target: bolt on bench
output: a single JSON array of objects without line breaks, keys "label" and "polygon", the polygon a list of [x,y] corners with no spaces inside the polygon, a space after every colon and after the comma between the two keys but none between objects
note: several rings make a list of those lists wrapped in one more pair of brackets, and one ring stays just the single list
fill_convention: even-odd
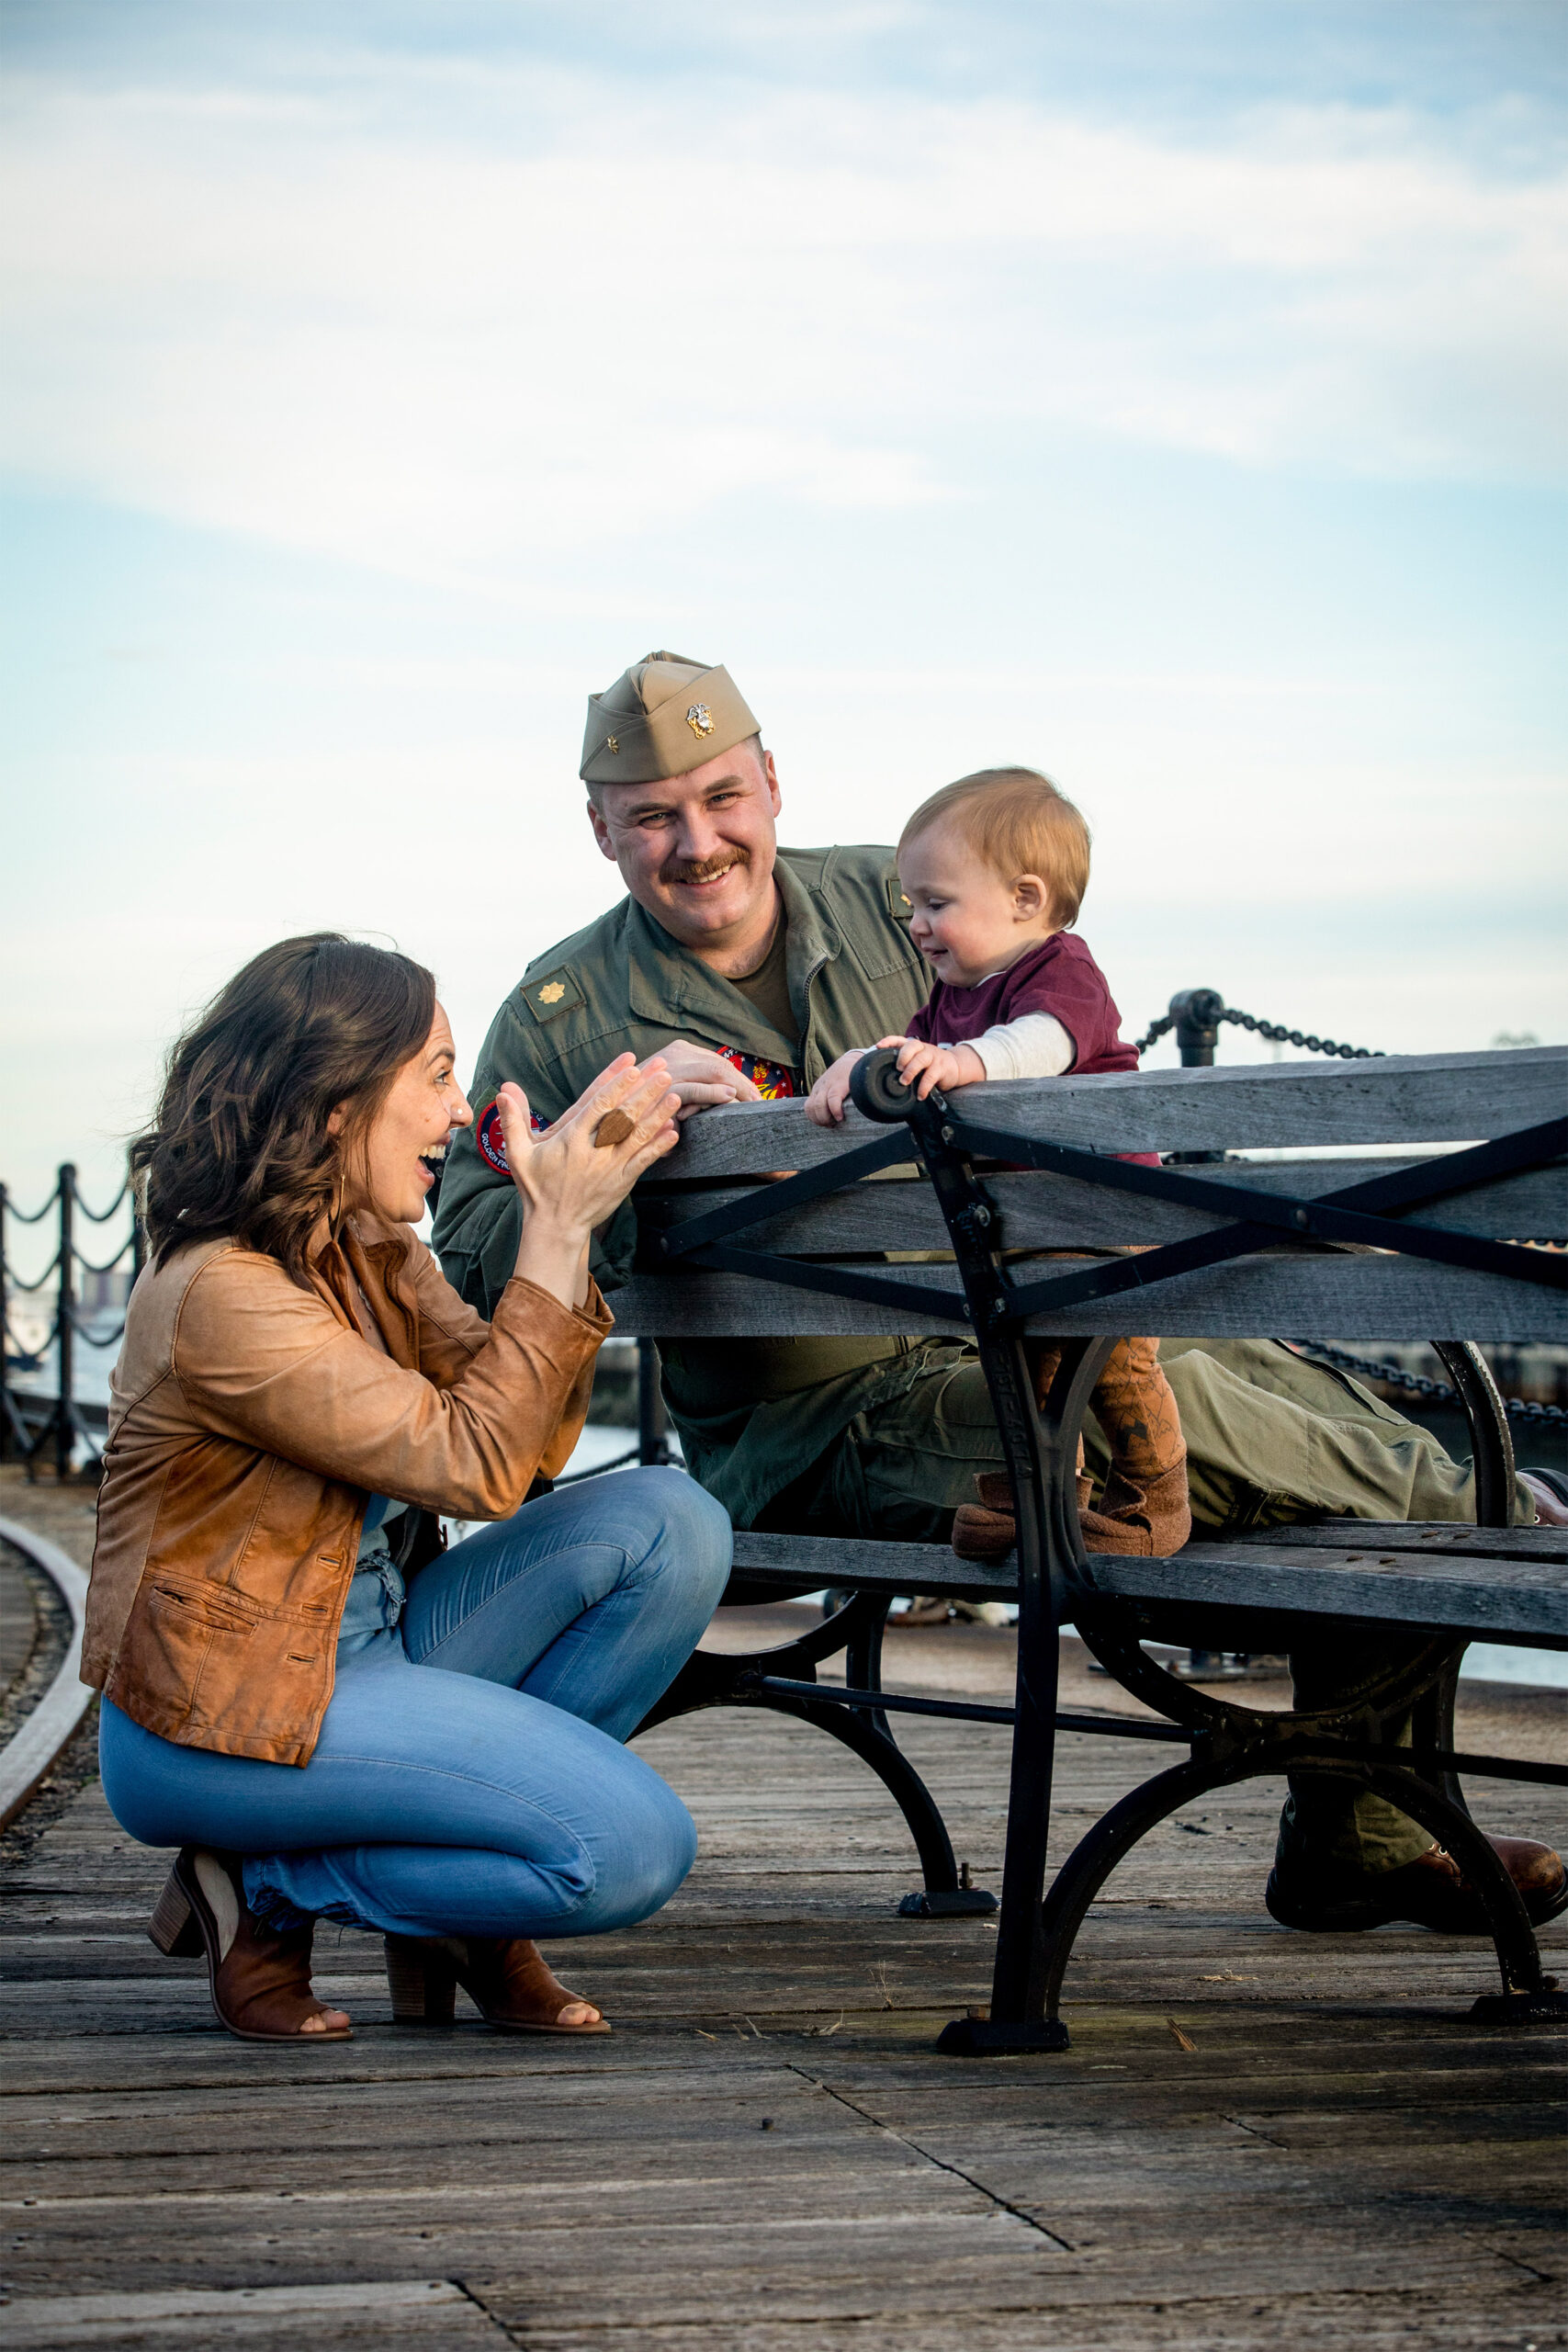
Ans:
[{"label": "bolt on bench", "polygon": [[[1568,1234],[1568,1049],[1544,1048],[1304,1066],[1232,1067],[974,1086],[916,1104],[888,1052],[869,1056],[855,1071],[855,1114],[831,1132],[808,1124],[798,1102],[738,1106],[691,1122],[676,1154],[638,1189],[639,1270],[612,1299],[621,1332],[657,1339],[951,1332],[973,1336],[995,1407],[1019,1518],[1017,1555],[1003,1564],[965,1563],[936,1545],[738,1532],[736,1568],[781,1592],[848,1587],[849,1602],[799,1640],[744,1658],[697,1653],[643,1726],[707,1705],[771,1706],[831,1732],[880,1773],[914,1834],[926,1884],[900,1908],[938,1916],[995,1909],[989,1894],[960,1884],[941,1813],[894,1738],[889,1717],[906,1712],[1012,1724],[1013,1740],[1003,1882],[990,2014],[945,2027],[938,2047],[968,2054],[1065,2048],[1059,1995],[1077,1928],[1108,1873],[1150,1827],[1204,1792],[1262,1774],[1324,1772],[1348,1778],[1393,1800],[1450,1849],[1485,1905],[1502,1978],[1472,2015],[1515,2023],[1568,2015],[1568,1996],[1545,1977],[1523,1902],[1465,1806],[1460,1773],[1568,1784],[1568,1769],[1453,1752],[1452,1696],[1463,1646],[1473,1638],[1568,1649],[1568,1531],[1513,1528],[1513,1456],[1506,1413],[1475,1342],[1563,1340],[1568,1260],[1558,1247]],[[1437,1344],[1472,1422],[1480,1525],[1318,1522],[1148,1559],[1087,1555],[1077,1527],[1075,1477],[1078,1432],[1096,1377],[1115,1338],[1129,1334],[1415,1339],[1464,1332]],[[1149,1637],[1221,1648],[1285,1650],[1332,1624],[1426,1636],[1409,1661],[1337,1713],[1260,1712],[1180,1683],[1140,1646]],[[891,1599],[912,1591],[1019,1603],[1017,1694],[1012,1710],[902,1696],[882,1690],[879,1645]],[[1057,1732],[1137,1736],[1189,1753],[1111,1808],[1043,1890],[1054,1754]],[[1158,1721],[1057,1712],[1058,1633],[1066,1624]],[[1063,1340],[1061,1367],[1043,1409],[1036,1409],[1023,1356],[1026,1332]],[[1210,1155],[1209,1164],[1136,1166],[1115,1154]],[[846,1687],[818,1685],[818,1664],[842,1650]],[[1415,1746],[1394,1747],[1392,1730],[1415,1705]],[[1226,1163],[1224,1154],[1249,1148],[1292,1156]],[[942,1253],[940,1260],[888,1265],[886,1252]]]}]

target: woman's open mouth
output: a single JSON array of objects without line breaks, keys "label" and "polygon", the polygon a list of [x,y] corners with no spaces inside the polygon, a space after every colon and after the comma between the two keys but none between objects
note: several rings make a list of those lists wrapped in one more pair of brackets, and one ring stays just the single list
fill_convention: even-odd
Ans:
[{"label": "woman's open mouth", "polygon": [[420,1162],[429,1182],[433,1183],[440,1180],[449,1146],[449,1139],[420,1154]]}]

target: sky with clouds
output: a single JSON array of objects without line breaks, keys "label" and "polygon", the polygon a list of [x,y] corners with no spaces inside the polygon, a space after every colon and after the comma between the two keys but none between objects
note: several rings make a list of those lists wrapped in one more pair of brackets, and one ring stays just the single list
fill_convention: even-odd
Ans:
[{"label": "sky with clouds", "polygon": [[656,644],[728,663],[762,718],[786,792],[785,839],[885,840],[936,784],[996,759],[1043,765],[1091,816],[1098,864],[1082,925],[1137,1029],[1182,985],[1355,1042],[1422,1051],[1568,1030],[1561,951],[1562,534],[1568,218],[1561,11],[1543,0],[872,0],[847,6],[297,0],[4,0],[4,527],[7,908],[6,1177],[29,1198],[67,1152],[107,1181],[175,1026],[250,951],[285,932],[330,924],[391,936],[438,968],[466,1063],[523,963],[610,901],[574,780],[585,695]]}]

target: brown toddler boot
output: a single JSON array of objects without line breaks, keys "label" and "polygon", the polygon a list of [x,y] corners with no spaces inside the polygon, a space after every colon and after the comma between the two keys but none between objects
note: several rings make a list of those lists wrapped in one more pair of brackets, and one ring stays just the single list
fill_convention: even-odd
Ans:
[{"label": "brown toddler boot", "polygon": [[962,1504],[956,1509],[951,1540],[953,1551],[961,1559],[992,1562],[1003,1559],[1015,1547],[1017,1532],[1011,1482],[1005,1471],[976,1472],[974,1481],[978,1501]]},{"label": "brown toddler boot", "polygon": [[1188,1457],[1176,1401],[1158,1360],[1158,1340],[1135,1337],[1117,1342],[1094,1387],[1093,1407],[1110,1449],[1111,1465],[1098,1510],[1083,1514],[1085,1543],[1089,1551],[1139,1555],[1168,1555],[1179,1550],[1190,1537],[1191,1524],[1186,1465]]},{"label": "brown toddler boot", "polygon": [[[1080,1442],[1077,1499],[1085,1548],[1092,1553],[1144,1556],[1170,1555],[1184,1546],[1191,1532],[1184,1444],[1176,1401],[1159,1363],[1157,1340],[1135,1339],[1118,1342],[1096,1383],[1092,1402],[1111,1449],[1111,1464],[1099,1509],[1090,1508],[1091,1481],[1083,1474]],[[996,1560],[1004,1557],[1017,1541],[1010,1482],[1000,1471],[976,1475],[977,1502],[958,1507],[952,1539],[953,1552],[961,1558]],[[1060,1363],[1060,1347],[1048,1341],[1028,1343],[1037,1401],[1043,1402]]]}]

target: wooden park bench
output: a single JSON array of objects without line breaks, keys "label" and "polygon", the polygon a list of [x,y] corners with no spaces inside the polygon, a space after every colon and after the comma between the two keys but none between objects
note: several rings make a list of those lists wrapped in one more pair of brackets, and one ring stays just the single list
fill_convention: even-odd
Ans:
[{"label": "wooden park bench", "polygon": [[[797,1102],[739,1106],[692,1121],[675,1155],[638,1189],[639,1271],[613,1298],[620,1331],[658,1340],[817,1335],[970,1335],[979,1348],[1019,1510],[1017,1555],[992,1567],[931,1545],[739,1532],[735,1563],[749,1583],[785,1593],[850,1588],[848,1602],[797,1640],[743,1657],[697,1653],[649,1722],[716,1704],[773,1707],[829,1731],[877,1770],[909,1823],[926,1882],[901,1907],[938,1915],[994,1909],[989,1894],[960,1884],[941,1813],[892,1736],[899,1712],[1012,1723],[1011,1778],[990,2013],[949,2023],[938,2047],[969,2053],[1065,2048],[1058,1998],[1076,1933],[1105,1877],[1151,1826],[1206,1792],[1261,1774],[1331,1772],[1388,1796],[1450,1849],[1485,1905],[1503,1982],[1472,2014],[1512,2022],[1562,2016],[1568,2000],[1544,1975],[1523,1902],[1464,1806],[1460,1773],[1568,1783],[1563,1768],[1453,1752],[1451,1706],[1460,1657],[1471,1639],[1568,1649],[1568,1540],[1561,1531],[1513,1528],[1513,1460],[1506,1412],[1474,1342],[1562,1340],[1568,1258],[1535,1244],[1568,1237],[1568,1051],[1546,1048],[1306,1065],[1229,1067],[975,1086],[916,1105],[884,1052],[856,1069],[853,1112],[837,1131],[811,1125]],[[1405,1339],[1463,1333],[1435,1342],[1470,1416],[1479,1525],[1320,1521],[1145,1559],[1087,1555],[1074,1497],[1077,1435],[1096,1375],[1115,1336],[1130,1334]],[[1140,1645],[1145,1639],[1253,1651],[1286,1650],[1332,1627],[1419,1635],[1414,1659],[1339,1713],[1264,1712],[1179,1681]],[[1017,1600],[1020,1615],[1015,1707],[1003,1709],[886,1692],[878,1660],[890,1600],[913,1593]],[[1189,1752],[1111,1808],[1043,1890],[1055,1741],[1060,1731],[1143,1738]],[[1057,1712],[1058,1632],[1066,1624],[1156,1719]],[[1053,1394],[1037,1412],[1023,1360],[1025,1332],[1065,1340]],[[842,1651],[845,1687],[819,1684],[818,1666]],[[1390,1732],[1414,1704],[1415,1746],[1395,1748]],[[1114,1156],[1154,1150],[1174,1161],[1154,1169]],[[1227,1161],[1225,1153],[1268,1149],[1291,1157]]]}]

